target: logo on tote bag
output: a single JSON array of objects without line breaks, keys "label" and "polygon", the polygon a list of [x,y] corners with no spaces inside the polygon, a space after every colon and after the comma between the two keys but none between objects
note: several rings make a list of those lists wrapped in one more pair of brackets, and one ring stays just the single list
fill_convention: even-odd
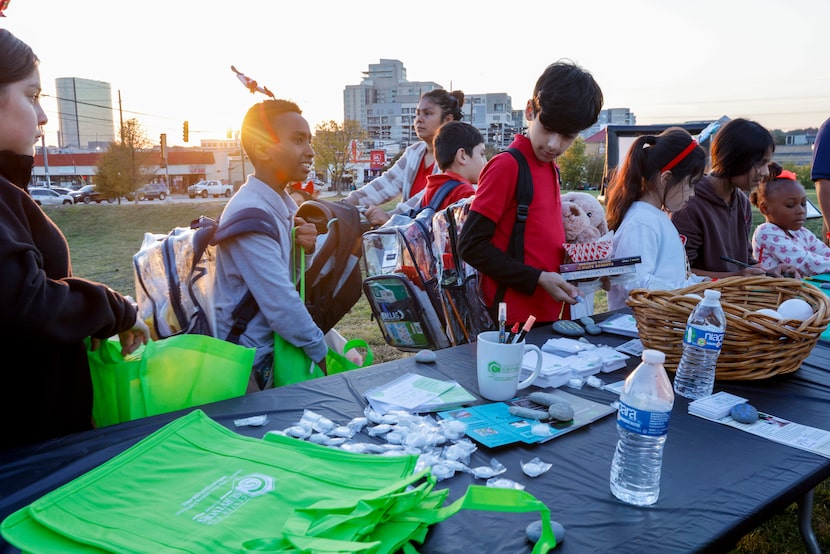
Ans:
[{"label": "logo on tote bag", "polygon": [[[191,509],[200,509],[198,505],[210,500],[211,504],[201,509],[201,512],[192,517],[193,521],[208,525],[216,525],[249,502],[253,498],[264,495],[274,490],[275,482],[274,477],[258,473],[242,474],[237,472],[229,476],[223,476],[182,504],[183,508],[176,515],[180,515]],[[216,499],[213,492],[230,485],[229,489]]]}]

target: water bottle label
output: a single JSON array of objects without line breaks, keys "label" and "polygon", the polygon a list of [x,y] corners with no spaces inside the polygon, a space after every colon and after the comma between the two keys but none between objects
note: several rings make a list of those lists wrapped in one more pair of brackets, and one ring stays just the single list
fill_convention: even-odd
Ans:
[{"label": "water bottle label", "polygon": [[617,418],[618,425],[627,431],[649,436],[662,436],[667,434],[670,412],[654,411],[643,410],[634,408],[620,401]]},{"label": "water bottle label", "polygon": [[709,350],[720,350],[722,345],[724,335],[723,331],[708,329],[692,325],[687,325],[683,341],[686,344]]}]

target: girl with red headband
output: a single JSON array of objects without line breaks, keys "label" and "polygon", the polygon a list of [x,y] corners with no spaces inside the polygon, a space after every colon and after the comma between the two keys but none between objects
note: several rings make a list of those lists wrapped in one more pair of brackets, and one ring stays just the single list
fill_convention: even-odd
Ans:
[{"label": "girl with red headband", "polygon": [[610,310],[624,307],[630,290],[635,288],[666,289],[680,288],[704,280],[689,271],[681,238],[667,214],[682,208],[694,194],[695,183],[702,177],[705,167],[706,153],[685,129],[672,126],[656,136],[651,135],[641,136],[635,140],[620,168],[614,175],[609,187],[606,217],[610,229],[614,230],[612,253],[614,257],[640,256],[642,261],[636,265],[636,273],[611,278],[607,299]]},{"label": "girl with red headband", "polygon": [[764,216],[766,221],[757,227],[752,237],[753,255],[765,269],[771,269],[782,263],[792,266],[795,278],[830,272],[830,248],[820,240],[808,229],[803,226],[806,215],[807,197],[804,189],[797,179],[796,174],[773,162],[769,164],[770,178],[751,193],[750,200]]}]

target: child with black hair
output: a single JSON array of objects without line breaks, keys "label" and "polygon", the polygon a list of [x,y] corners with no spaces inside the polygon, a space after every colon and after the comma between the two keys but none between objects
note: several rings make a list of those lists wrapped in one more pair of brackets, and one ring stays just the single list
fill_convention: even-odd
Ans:
[{"label": "child with black hair", "polygon": [[690,271],[680,236],[667,214],[681,209],[694,194],[695,183],[703,176],[706,162],[706,153],[686,130],[679,127],[671,127],[656,136],[648,135],[638,137],[631,146],[625,159],[614,175],[608,190],[606,217],[610,229],[614,231],[612,252],[614,257],[640,256],[641,262],[636,265],[636,273],[611,279],[611,285],[607,298],[609,311],[624,307],[629,292],[635,288],[646,288],[662,290],[681,288],[705,280]]},{"label": "child with black hair", "polygon": [[525,108],[525,116],[529,123],[526,135],[517,135],[510,147],[518,150],[527,162],[532,180],[533,196],[525,222],[523,252],[514,257],[508,253],[517,213],[518,202],[516,197],[519,162],[507,151],[494,156],[483,169],[469,215],[461,231],[459,248],[462,258],[481,273],[481,294],[494,316],[499,301],[508,303],[508,316],[511,321],[526,321],[532,314],[540,324],[568,317],[566,306],[577,302],[580,290],[557,273],[565,255],[565,234],[561,213],[560,185],[555,160],[568,149],[579,133],[596,122],[603,103],[602,90],[589,73],[570,61],[559,61],[548,66],[537,80],[532,96]]},{"label": "child with black hair", "polygon": [[459,200],[475,195],[473,184],[477,184],[480,173],[487,161],[485,153],[485,141],[480,131],[470,124],[458,121],[452,121],[446,123],[439,128],[433,140],[433,149],[436,163],[442,172],[428,176],[426,188],[421,202],[424,206],[428,205],[437,191],[448,181],[455,181],[459,182],[446,196],[436,211],[443,209]]},{"label": "child with black hair", "polygon": [[262,211],[265,220],[278,230],[279,241],[263,233],[249,233],[220,242],[217,246],[214,290],[217,334],[221,338],[229,336],[235,320],[233,312],[247,291],[251,292],[259,309],[239,337],[239,344],[257,349],[248,393],[273,386],[273,354],[275,333],[294,346],[303,349],[306,355],[325,371],[325,359],[328,349],[323,332],[315,323],[298,293],[294,279],[299,258],[293,245],[301,246],[307,252],[314,252],[317,235],[315,226],[296,217],[298,206],[290,195],[289,183],[306,180],[314,156],[309,125],[297,104],[284,100],[266,100],[251,107],[245,115],[242,126],[242,145],[254,168],[254,173],[229,201],[220,218],[220,224],[242,210],[253,208]]},{"label": "child with black hair", "polygon": [[803,226],[805,221],[807,202],[806,194],[795,173],[784,169],[773,161],[769,165],[770,179],[762,183],[750,194],[750,200],[765,217],[766,222],[757,226],[752,237],[753,255],[765,269],[772,269],[782,264],[787,264],[792,267],[793,276],[797,278],[830,272],[830,247],[820,240],[808,229]]}]

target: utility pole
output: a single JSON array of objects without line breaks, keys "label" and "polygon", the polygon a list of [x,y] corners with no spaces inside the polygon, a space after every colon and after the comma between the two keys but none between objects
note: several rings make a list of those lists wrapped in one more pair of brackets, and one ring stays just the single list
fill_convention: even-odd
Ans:
[{"label": "utility pole", "polygon": [[44,166],[46,182],[48,187],[51,188],[51,182],[49,173],[48,156],[45,143],[45,136],[41,135],[42,150],[44,161]]},{"label": "utility pole", "polygon": [[121,92],[119,88],[118,93],[119,114],[120,122],[120,136],[121,144],[124,145],[124,129],[123,114],[121,96]]}]

